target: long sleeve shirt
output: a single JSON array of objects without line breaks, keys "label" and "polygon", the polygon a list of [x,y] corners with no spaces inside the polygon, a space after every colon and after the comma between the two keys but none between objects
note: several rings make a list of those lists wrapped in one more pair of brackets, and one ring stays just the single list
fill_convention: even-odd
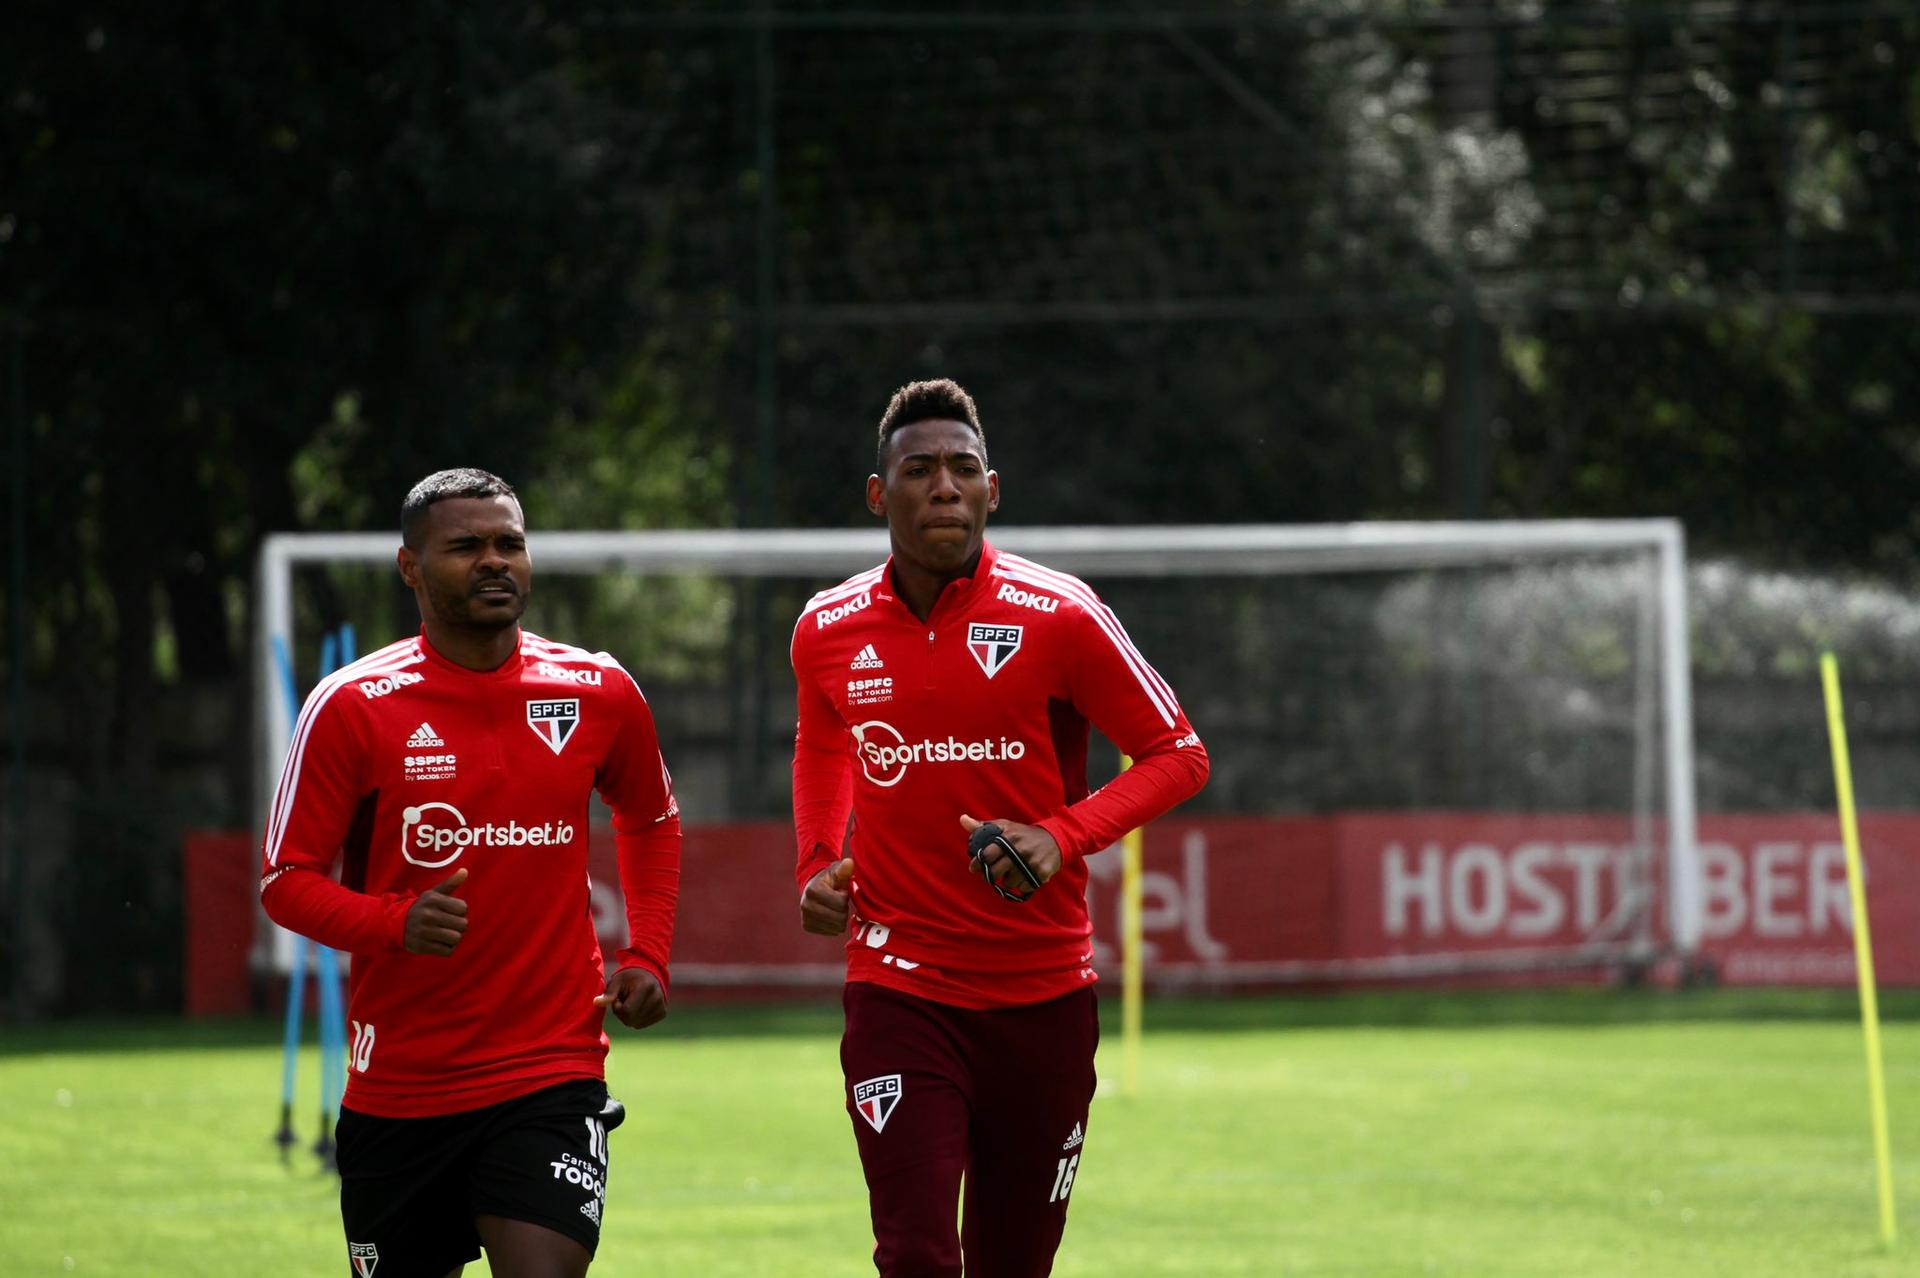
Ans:
[{"label": "long sleeve shirt", "polygon": [[[604,990],[603,965],[589,909],[587,858],[590,796],[597,790],[611,809],[631,939],[617,964],[645,968],[667,985],[681,845],[678,812],[650,710],[635,681],[614,659],[521,633],[515,654],[498,669],[478,673],[446,660],[420,635],[391,645],[327,677],[314,689],[300,715],[263,839],[262,905],[278,924],[352,954],[349,1005],[353,1042],[345,1105],[389,1118],[425,1116],[474,1109],[569,1079],[602,1077],[608,1044],[593,998]],[[469,875],[453,892],[468,903],[467,929],[450,956],[419,955],[403,949],[405,918],[415,900],[461,868]]]},{"label": "long sleeve shirt", "polygon": [[[1093,981],[1085,859],[1199,790],[1208,772],[1208,756],[1169,686],[1140,654],[1113,613],[1084,582],[986,545],[973,575],[949,583],[924,622],[891,591],[890,561],[814,596],[800,616],[791,644],[799,703],[792,784],[800,886],[845,853],[855,860],[848,975],[965,1008],[1013,1006],[1054,998]],[[1038,825],[1053,836],[1062,851],[1063,869],[1026,904],[1007,903],[969,868],[962,814]],[[1133,768],[1089,794],[1086,770],[1090,723],[1133,758]]]}]

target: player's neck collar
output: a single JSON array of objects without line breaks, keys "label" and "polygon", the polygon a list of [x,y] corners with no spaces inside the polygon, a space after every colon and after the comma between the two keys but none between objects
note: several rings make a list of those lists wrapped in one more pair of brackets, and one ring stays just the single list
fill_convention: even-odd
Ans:
[{"label": "player's neck collar", "polygon": [[[930,619],[949,599],[964,600],[972,591],[976,583],[990,575],[999,555],[990,542],[983,537],[980,552],[971,570],[941,581],[934,593],[926,619]],[[915,612],[896,584],[897,556],[890,555],[882,571],[880,582],[880,592],[883,597],[893,599],[910,614]]]},{"label": "player's neck collar", "polygon": [[478,669],[455,660],[433,644],[423,622],[418,638],[421,650],[429,662],[449,672],[476,678],[489,678],[517,674],[522,663],[526,637],[525,631],[515,624],[512,650],[500,664],[488,669]]}]

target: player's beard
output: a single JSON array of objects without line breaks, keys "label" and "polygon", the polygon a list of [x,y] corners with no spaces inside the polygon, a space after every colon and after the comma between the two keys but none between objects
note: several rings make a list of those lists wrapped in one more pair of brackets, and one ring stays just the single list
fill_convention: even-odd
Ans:
[{"label": "player's beard", "polygon": [[495,632],[516,625],[524,612],[531,593],[531,582],[521,589],[516,582],[512,608],[488,607],[483,611],[475,608],[477,600],[471,589],[457,592],[444,591],[428,580],[427,593],[436,617],[444,624],[484,632]]}]

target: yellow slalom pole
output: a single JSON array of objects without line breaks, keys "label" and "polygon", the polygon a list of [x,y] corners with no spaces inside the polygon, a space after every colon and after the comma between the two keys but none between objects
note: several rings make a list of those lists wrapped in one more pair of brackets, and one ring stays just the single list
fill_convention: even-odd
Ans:
[{"label": "yellow slalom pole", "polygon": [[[1131,1099],[1138,1094],[1139,1057],[1142,1031],[1143,960],[1142,895],[1143,837],[1137,827],[1123,836],[1122,929],[1122,952],[1123,964],[1122,1095]],[[1132,760],[1124,752],[1120,756],[1121,771],[1131,768]]]},{"label": "yellow slalom pole", "polygon": [[1868,1076],[1871,1123],[1876,1160],[1880,1232],[1882,1243],[1890,1248],[1896,1237],[1890,1150],[1876,991],[1863,871],[1836,660],[1830,651],[1821,655],[1821,670],[1846,858]]}]

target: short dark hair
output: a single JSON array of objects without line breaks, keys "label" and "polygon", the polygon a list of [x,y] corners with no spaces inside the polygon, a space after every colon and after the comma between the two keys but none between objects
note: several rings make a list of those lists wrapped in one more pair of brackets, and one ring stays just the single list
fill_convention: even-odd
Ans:
[{"label": "short dark hair", "polygon": [[519,504],[516,492],[506,481],[489,472],[474,468],[455,468],[434,472],[416,483],[406,496],[401,510],[401,528],[404,544],[416,547],[415,533],[430,507],[443,500],[463,498],[509,497]]},{"label": "short dark hair", "polygon": [[879,423],[876,450],[876,469],[884,474],[886,448],[893,434],[903,427],[925,421],[946,420],[962,422],[970,428],[978,439],[984,455],[986,442],[973,399],[959,384],[949,378],[908,383],[898,389],[893,395]]}]

